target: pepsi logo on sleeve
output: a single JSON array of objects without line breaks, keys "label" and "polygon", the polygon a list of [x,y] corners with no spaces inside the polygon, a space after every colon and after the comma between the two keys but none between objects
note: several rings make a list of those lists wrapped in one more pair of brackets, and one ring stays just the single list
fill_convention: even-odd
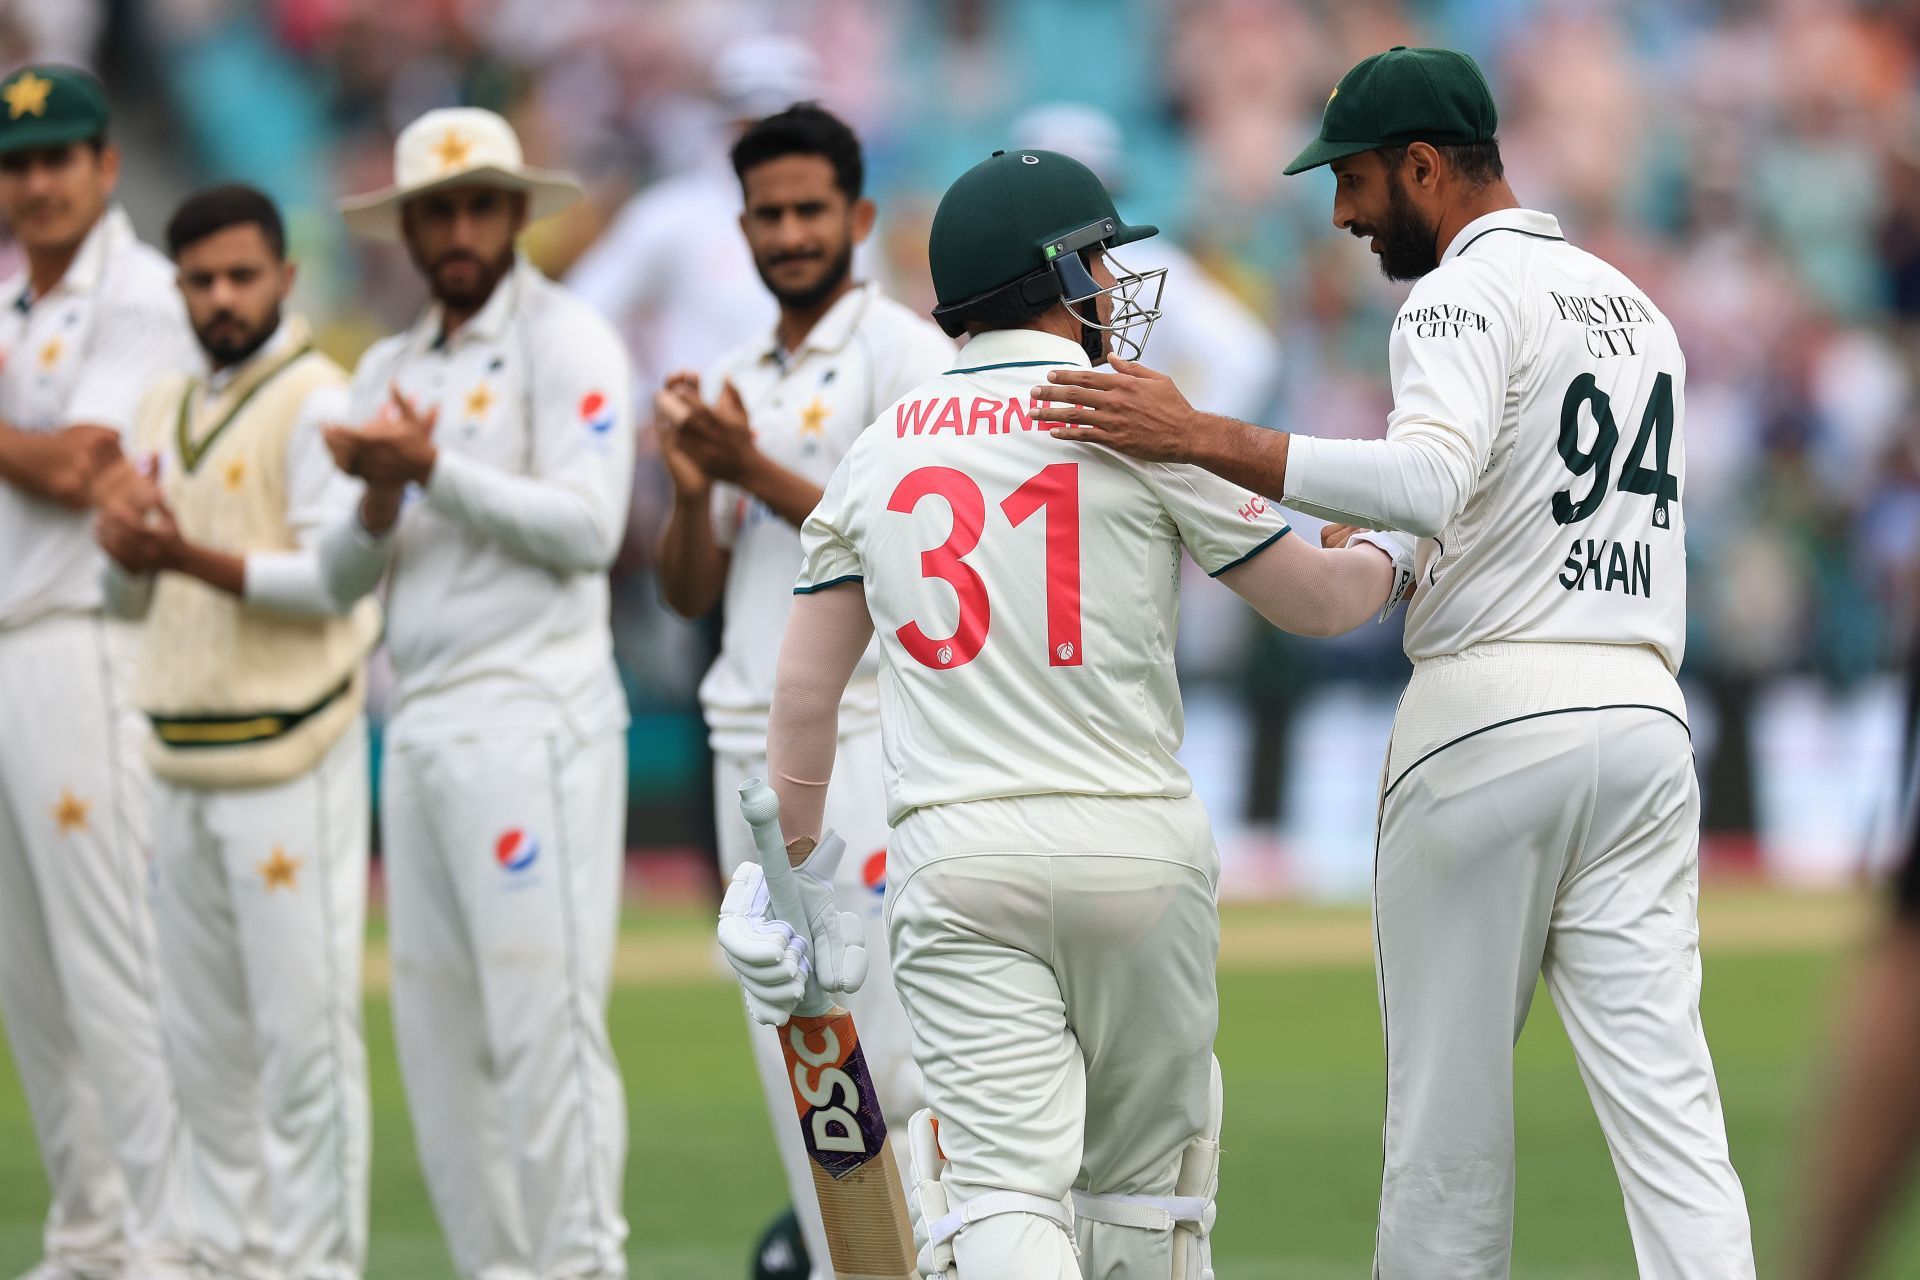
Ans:
[{"label": "pepsi logo on sleeve", "polygon": [[613,407],[605,394],[599,391],[590,391],[583,396],[578,406],[578,417],[590,440],[598,444],[603,444],[610,439],[615,423]]}]

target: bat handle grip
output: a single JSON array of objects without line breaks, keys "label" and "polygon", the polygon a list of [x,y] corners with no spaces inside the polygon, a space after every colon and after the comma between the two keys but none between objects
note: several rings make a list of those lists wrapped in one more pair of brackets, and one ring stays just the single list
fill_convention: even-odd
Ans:
[{"label": "bat handle grip", "polygon": [[[752,830],[756,851],[767,884],[774,917],[804,938],[810,938],[810,930],[779,823],[779,804],[776,792],[758,776],[745,780],[739,787],[739,800],[742,813]],[[805,1016],[815,1016],[831,1009],[833,1003],[810,981],[808,992],[802,999],[795,1013]]]}]

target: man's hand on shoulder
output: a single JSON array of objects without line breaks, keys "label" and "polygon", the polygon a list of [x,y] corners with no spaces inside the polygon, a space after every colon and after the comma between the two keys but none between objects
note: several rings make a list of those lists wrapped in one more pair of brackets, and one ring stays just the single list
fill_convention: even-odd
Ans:
[{"label": "man's hand on shoulder", "polygon": [[1196,465],[1234,484],[1277,501],[1286,491],[1288,435],[1194,409],[1169,376],[1133,362],[1114,358],[1108,370],[1064,368],[1049,371],[1049,384],[1032,389],[1035,410],[1057,439],[1097,443],[1142,460]]},{"label": "man's hand on shoulder", "polygon": [[1209,416],[1197,412],[1168,375],[1131,361],[1113,358],[1106,369],[1061,368],[1048,372],[1049,385],[1034,387],[1033,399],[1049,423],[1067,424],[1051,427],[1053,437],[1102,444],[1145,461],[1192,462],[1201,436],[1209,429]]}]

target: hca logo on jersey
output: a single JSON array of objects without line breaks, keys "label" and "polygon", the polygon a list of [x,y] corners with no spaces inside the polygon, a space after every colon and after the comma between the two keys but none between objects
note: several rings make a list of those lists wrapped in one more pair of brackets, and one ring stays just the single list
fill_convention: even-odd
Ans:
[{"label": "hca logo on jersey", "polygon": [[870,892],[877,896],[883,897],[886,889],[887,850],[883,848],[867,857],[862,871],[863,881]]},{"label": "hca logo on jersey", "polygon": [[613,430],[615,419],[610,405],[605,395],[598,391],[592,391],[584,395],[580,403],[578,412],[580,420],[592,438],[597,441],[606,439]]},{"label": "hca logo on jersey", "polygon": [[1251,495],[1248,501],[1237,510],[1242,519],[1251,523],[1268,510],[1268,505],[1265,499],[1258,495]]},{"label": "hca logo on jersey", "polygon": [[517,828],[510,828],[501,834],[495,842],[494,854],[497,862],[502,869],[510,873],[521,873],[534,864],[540,853],[540,844],[536,836]]}]

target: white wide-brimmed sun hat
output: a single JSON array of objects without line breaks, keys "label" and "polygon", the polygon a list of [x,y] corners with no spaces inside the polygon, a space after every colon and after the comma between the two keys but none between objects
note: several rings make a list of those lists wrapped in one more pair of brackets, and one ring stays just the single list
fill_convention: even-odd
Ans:
[{"label": "white wide-brimmed sun hat", "polygon": [[560,212],[583,196],[582,185],[570,174],[526,166],[520,142],[510,124],[498,114],[481,108],[457,107],[431,110],[407,126],[395,142],[394,183],[377,191],[342,199],[338,207],[349,230],[372,239],[400,239],[400,209],[404,202],[432,190],[461,185],[485,185],[527,193],[529,221]]}]

